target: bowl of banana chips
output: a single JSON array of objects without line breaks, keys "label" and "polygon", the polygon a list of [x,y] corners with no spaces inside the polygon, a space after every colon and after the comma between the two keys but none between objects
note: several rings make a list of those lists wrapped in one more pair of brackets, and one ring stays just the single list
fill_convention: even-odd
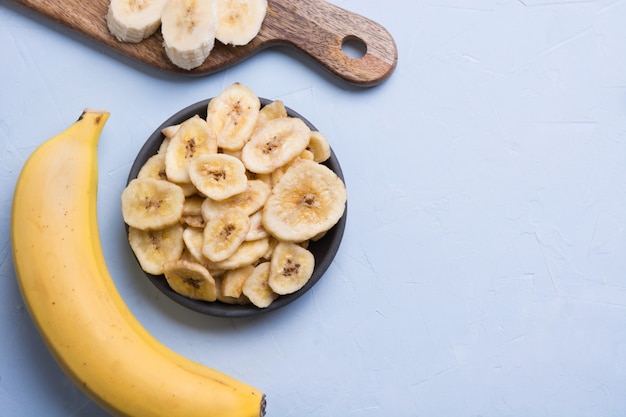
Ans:
[{"label": "bowl of banana chips", "polygon": [[215,97],[195,103],[173,115],[152,134],[140,151],[130,171],[127,184],[121,195],[122,211],[130,247],[139,265],[153,284],[174,301],[200,313],[226,317],[247,317],[275,310],[295,301],[320,280],[336,255],[344,232],[347,212],[347,194],[340,165],[325,136],[307,120],[280,101],[261,98],[241,83],[233,83]]}]

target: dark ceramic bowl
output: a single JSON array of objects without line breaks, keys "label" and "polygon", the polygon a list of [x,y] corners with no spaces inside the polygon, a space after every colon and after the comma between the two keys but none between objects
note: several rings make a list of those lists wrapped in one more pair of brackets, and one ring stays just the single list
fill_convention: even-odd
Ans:
[{"label": "dark ceramic bowl", "polygon": [[[315,257],[315,268],[312,276],[305,286],[298,291],[292,294],[280,296],[267,308],[259,308],[251,304],[247,305],[235,305],[218,302],[210,302],[195,300],[179,295],[171,289],[163,275],[154,275],[146,273],[147,276],[154,285],[172,300],[194,311],[208,315],[226,317],[247,317],[265,313],[279,309],[293,302],[313,287],[322,277],[330,265],[336,254],[343,236],[346,222],[347,206],[346,211],[337,224],[326,233],[324,237],[315,242],[311,241],[308,247]],[[156,154],[164,138],[161,132],[163,128],[181,123],[196,114],[205,119],[209,98],[186,107],[172,116],[154,131],[137,155],[129,173],[128,182],[137,177],[138,172],[148,158]],[[343,180],[343,174],[339,163],[331,148],[331,157],[324,164],[331,169]],[[291,109],[287,108],[288,115],[302,119],[312,130],[317,130],[309,121]],[[269,104],[271,100],[260,98],[262,106]]]}]

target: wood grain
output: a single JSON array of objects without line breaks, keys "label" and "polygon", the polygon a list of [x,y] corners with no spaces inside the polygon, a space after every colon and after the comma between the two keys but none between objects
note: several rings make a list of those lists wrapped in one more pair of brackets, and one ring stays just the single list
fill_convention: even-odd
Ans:
[{"label": "wood grain", "polygon": [[[167,71],[192,75],[207,75],[227,68],[269,47],[280,45],[292,47],[315,60],[332,73],[354,85],[368,87],[379,84],[390,76],[397,64],[397,49],[394,39],[386,29],[371,20],[321,0],[268,0],[268,11],[258,36],[246,46],[230,47],[217,42],[209,57],[201,66],[189,71],[178,68],[171,63],[165,54],[159,32],[138,44],[119,43],[107,30],[105,18],[109,0],[12,0],[18,3],[103,44],[122,54],[154,67]],[[364,56],[357,58],[348,56],[342,48],[346,40],[356,40],[364,45],[366,49]]]}]

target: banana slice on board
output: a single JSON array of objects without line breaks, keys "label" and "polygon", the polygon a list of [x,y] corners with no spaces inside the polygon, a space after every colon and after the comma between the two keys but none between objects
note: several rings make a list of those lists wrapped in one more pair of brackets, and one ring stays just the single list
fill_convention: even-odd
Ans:
[{"label": "banana slice on board", "polygon": [[192,299],[207,301],[211,302],[216,300],[217,296],[216,282],[207,269],[201,264],[181,259],[169,262],[164,265],[164,275],[169,285],[176,293]]},{"label": "banana slice on board", "polygon": [[228,150],[240,150],[250,138],[257,122],[260,109],[260,100],[252,90],[242,84],[237,82],[229,86],[209,102],[207,108],[207,122],[217,135],[217,143],[219,147]]},{"label": "banana slice on board", "polygon": [[291,117],[282,117],[266,121],[263,126],[256,130],[250,140],[245,145],[242,150],[241,158],[246,168],[253,172],[262,174],[269,173],[286,164],[304,151],[309,143],[311,132],[310,128],[299,118]]},{"label": "banana slice on board", "polygon": [[305,159],[300,159],[284,173],[278,182],[273,188],[263,209],[263,225],[265,229],[279,240],[297,242],[305,241],[334,226],[342,216],[345,210],[347,195],[344,183],[333,171],[324,165]]},{"label": "banana slice on board", "polygon": [[270,262],[263,262],[256,266],[254,270],[243,285],[242,292],[256,307],[263,308],[267,308],[279,296],[270,287],[268,283],[270,272]]},{"label": "banana slice on board", "polygon": [[125,223],[132,227],[143,230],[154,230],[173,225],[179,221],[182,215],[185,197],[180,187],[168,181],[147,177],[133,179],[123,191],[121,196],[122,212]]},{"label": "banana slice on board", "polygon": [[247,188],[247,181],[246,170],[242,162],[236,157],[221,153],[203,154],[193,159],[189,166],[189,176],[191,181],[200,192],[211,199],[219,201],[223,200],[245,191]]},{"label": "banana slice on board", "polygon": [[160,230],[146,231],[129,227],[128,237],[129,243],[142,269],[146,272],[155,275],[161,275],[164,271],[164,263],[181,258],[184,249],[183,234],[183,227],[179,223],[174,225]]},{"label": "banana slice on board", "polygon": [[189,70],[201,65],[209,55],[214,46],[216,29],[218,24],[217,13],[217,5],[215,0],[168,0],[163,10],[161,18],[161,28],[166,55],[174,65]]},{"label": "banana slice on board", "polygon": [[260,29],[266,14],[267,6],[267,0],[217,0],[218,26],[215,35],[216,39],[226,45],[242,46],[247,44],[256,37]]},{"label": "banana slice on board", "polygon": [[211,261],[216,262],[222,261],[232,256],[244,240],[249,230],[250,224],[249,217],[241,208],[235,207],[221,213],[220,215],[215,216],[208,221],[204,229],[204,237],[202,251],[203,255]]},{"label": "banana slice on board", "polygon": [[190,183],[189,166],[192,160],[199,155],[217,153],[217,143],[215,135],[209,128],[205,120],[196,115],[182,122],[182,124],[170,140],[165,152],[165,167],[167,176],[170,181],[181,183]]},{"label": "banana slice on board", "polygon": [[280,295],[290,294],[299,290],[308,282],[314,272],[315,259],[312,253],[298,244],[289,242],[279,242],[274,249],[270,262],[271,265],[268,283],[274,292]]},{"label": "banana slice on board", "polygon": [[111,0],[107,11],[106,20],[109,31],[121,42],[137,43],[147,38],[157,31],[161,23],[161,17],[165,4],[168,0]]}]

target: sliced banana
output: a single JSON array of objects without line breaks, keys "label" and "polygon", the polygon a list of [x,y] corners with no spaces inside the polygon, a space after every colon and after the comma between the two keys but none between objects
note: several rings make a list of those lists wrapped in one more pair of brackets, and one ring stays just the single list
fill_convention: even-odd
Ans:
[{"label": "sliced banana", "polygon": [[251,241],[245,241],[241,243],[233,255],[223,261],[210,263],[211,268],[219,269],[230,270],[242,267],[246,265],[253,264],[259,260],[267,251],[269,247],[269,238],[264,238]]},{"label": "sliced banana", "polygon": [[297,158],[304,159],[315,160],[315,157],[312,151],[308,149],[305,149],[299,154]]},{"label": "sliced banana", "polygon": [[310,160],[300,159],[283,175],[272,190],[263,210],[263,225],[265,229],[279,240],[298,242],[309,239],[324,231],[328,230],[338,222],[345,210],[347,195],[344,183],[332,170],[325,166]]},{"label": "sliced banana", "polygon": [[250,171],[246,170],[246,175],[249,181],[250,180],[259,180],[263,182],[271,189],[272,185],[271,174],[261,174],[253,173]]},{"label": "sliced banana", "polygon": [[[166,150],[169,145],[170,139],[170,137],[166,136],[165,136],[162,142],[157,151],[157,153],[161,154],[165,154]],[[166,130],[167,128],[163,129]]]},{"label": "sliced banana", "polygon": [[221,293],[226,296],[234,298],[239,298],[242,294],[242,289],[245,282],[250,275],[255,269],[253,265],[249,264],[239,268],[227,271],[223,274],[221,282]]},{"label": "sliced banana", "polygon": [[268,283],[270,272],[270,262],[263,262],[256,266],[254,270],[243,285],[242,292],[256,307],[263,308],[267,308],[279,296],[270,287]]},{"label": "sliced banana", "polygon": [[250,228],[246,236],[245,240],[249,241],[251,240],[255,240],[268,237],[268,233],[264,228],[262,224],[262,210],[259,210],[251,215],[250,216]]},{"label": "sliced banana", "polygon": [[146,177],[133,179],[123,191],[121,197],[123,219],[129,226],[143,230],[156,230],[178,223],[182,215],[185,197],[180,187],[168,181]]},{"label": "sliced banana", "polygon": [[207,222],[215,216],[222,212],[234,207],[241,208],[247,215],[251,215],[263,207],[270,193],[270,187],[264,181],[258,180],[248,180],[246,190],[227,199],[219,201],[216,201],[209,198],[205,199],[202,204],[202,215]]},{"label": "sliced banana", "polygon": [[200,215],[182,215],[180,222],[184,225],[187,226],[197,228],[203,228],[205,225],[204,218]]},{"label": "sliced banana", "polygon": [[215,280],[204,266],[198,263],[178,259],[174,261],[169,262],[164,265],[164,273],[166,280],[171,288],[177,293],[191,299],[200,300],[211,302],[215,301],[217,297],[217,292]]},{"label": "sliced banana", "polygon": [[180,124],[175,124],[177,125],[173,125],[167,126],[161,130],[161,132],[164,136],[166,140],[172,138],[176,133],[180,127]]},{"label": "sliced banana", "polygon": [[282,117],[286,117],[288,116],[286,108],[282,100],[275,100],[262,107],[259,113],[259,117],[257,123],[257,128],[258,128],[264,125],[266,121]]},{"label": "sliced banana", "polygon": [[251,139],[247,142],[243,148],[241,157],[244,164],[248,170],[257,173],[270,173],[276,169],[286,164],[304,151],[309,143],[309,139],[311,134],[311,130],[301,119],[293,117],[285,117],[268,120],[265,124],[255,131]]},{"label": "sliced banana", "polygon": [[187,70],[195,68],[201,65],[209,55],[214,46],[216,29],[218,24],[217,13],[217,5],[215,0],[168,0],[163,10],[161,18],[162,24],[161,28],[166,55],[174,65]]},{"label": "sliced banana", "polygon": [[246,45],[257,36],[265,17],[267,8],[267,0],[217,0],[218,20],[218,26],[215,35],[216,39],[224,44],[238,46]]},{"label": "sliced banana", "polygon": [[208,221],[204,229],[204,237],[202,251],[203,255],[211,261],[216,262],[222,261],[233,255],[244,240],[249,230],[250,224],[249,217],[241,208],[235,207],[218,214]]},{"label": "sliced banana", "polygon": [[289,242],[279,242],[274,249],[270,262],[271,266],[268,283],[274,292],[281,295],[291,294],[302,288],[310,279],[314,271],[315,259],[312,253],[298,244]]},{"label": "sliced banana", "polygon": [[182,238],[186,249],[189,254],[195,261],[204,265],[207,265],[209,262],[203,254],[202,249],[204,241],[204,229],[196,227],[185,227],[182,233]]},{"label": "sliced banana", "polygon": [[144,178],[148,177],[163,180],[167,180],[167,177],[165,169],[165,155],[161,153],[157,153],[146,160],[144,164],[140,169],[137,175],[137,178]]},{"label": "sliced banana", "polygon": [[250,138],[257,122],[260,108],[260,100],[252,90],[240,83],[234,83],[226,88],[217,96],[210,101],[207,107],[207,122],[217,135],[217,142],[219,147],[228,150],[240,150]]},{"label": "sliced banana", "polygon": [[196,195],[191,195],[193,196],[186,197],[184,202],[183,209],[183,215],[192,216],[196,215],[201,216],[202,214],[202,209],[201,209],[204,198],[200,196]]},{"label": "sliced banana", "polygon": [[189,172],[189,166],[192,160],[199,155],[217,153],[217,144],[215,135],[209,128],[205,120],[196,115],[182,123],[174,136],[170,138],[170,141],[165,154],[165,163],[166,173],[169,180],[178,183],[191,183]]},{"label": "sliced banana", "polygon": [[247,189],[247,181],[246,170],[242,162],[236,157],[221,153],[203,154],[193,159],[189,166],[189,176],[191,181],[202,194],[214,200],[220,201],[228,198],[243,192]]},{"label": "sliced banana", "polygon": [[329,159],[331,155],[331,149],[329,143],[327,139],[321,132],[317,131],[312,131],[307,148],[313,155],[313,160],[319,163],[323,162]]},{"label": "sliced banana", "polygon": [[225,274],[219,277],[214,277],[216,283],[217,295],[217,301],[227,304],[238,305],[243,305],[250,304],[249,300],[246,296],[242,294],[238,297],[231,297],[226,295],[222,293],[222,281]]},{"label": "sliced banana", "polygon": [[204,198],[198,195],[192,195],[185,198],[181,220],[182,223],[192,227],[202,228],[205,226],[205,222],[201,212],[201,206]]},{"label": "sliced banana", "polygon": [[174,225],[160,230],[146,231],[129,227],[128,237],[129,243],[142,269],[149,274],[160,275],[164,273],[164,263],[178,259],[182,256],[184,247],[183,238],[183,227],[179,224]]},{"label": "sliced banana", "polygon": [[106,17],[107,26],[111,34],[115,36],[121,42],[137,43],[147,38],[157,31],[161,23],[161,17],[165,4],[167,0],[111,0],[108,9]]}]

